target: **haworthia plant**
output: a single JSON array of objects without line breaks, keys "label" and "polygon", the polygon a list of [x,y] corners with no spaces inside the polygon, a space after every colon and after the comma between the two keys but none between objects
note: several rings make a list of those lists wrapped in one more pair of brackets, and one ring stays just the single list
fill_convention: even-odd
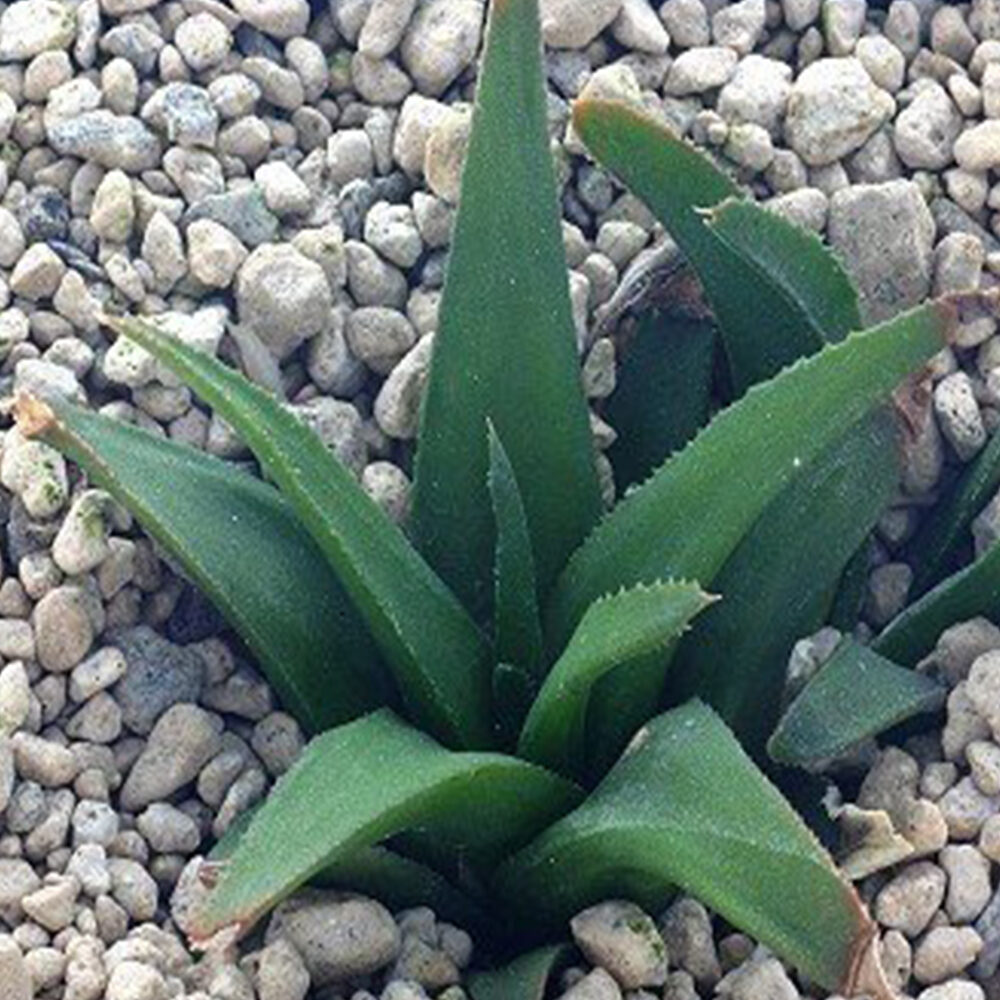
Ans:
[{"label": "haworthia plant", "polygon": [[[320,734],[212,861],[215,884],[193,922],[198,938],[250,927],[270,906],[309,880],[411,901],[416,893],[473,919],[486,913],[528,945],[560,934],[575,908],[611,892],[657,907],[681,886],[830,989],[888,1000],[869,918],[854,891],[737,739],[756,753],[762,736],[746,723],[778,703],[778,672],[798,629],[826,613],[845,566],[888,492],[897,420],[888,402],[897,384],[928,361],[945,342],[953,312],[947,303],[929,304],[871,330],[844,335],[856,322],[856,297],[818,242],[754,206],[706,159],[630,109],[586,102],[575,113],[580,135],[656,209],[698,272],[715,313],[678,352],[672,334],[637,337],[635,356],[673,384],[692,372],[692,392],[652,406],[672,426],[644,429],[640,399],[608,409],[644,439],[623,457],[620,480],[640,482],[599,524],[598,482],[580,381],[547,136],[537,0],[493,0],[455,235],[417,449],[414,512],[406,533],[390,521],[343,466],[273,395],[149,323],[113,318],[108,326],[152,354],[241,434],[273,487],[208,457],[57,401],[19,400],[21,430],[61,448],[125,505],[222,609],[303,725]],[[470,980],[474,1000],[538,1000],[565,953],[556,946]],[[704,675],[704,695],[737,725],[735,734],[714,709],[695,698],[660,715],[663,700],[683,700],[692,670],[687,655],[671,675],[673,652],[696,647],[700,630],[707,649],[724,641],[736,659]],[[715,326],[724,342],[738,399],[698,431],[723,396],[711,394]],[[756,593],[780,622],[757,651],[749,595]],[[634,369],[628,385],[639,395],[663,387]],[[838,536],[826,553],[806,545],[806,519],[817,537]]]}]

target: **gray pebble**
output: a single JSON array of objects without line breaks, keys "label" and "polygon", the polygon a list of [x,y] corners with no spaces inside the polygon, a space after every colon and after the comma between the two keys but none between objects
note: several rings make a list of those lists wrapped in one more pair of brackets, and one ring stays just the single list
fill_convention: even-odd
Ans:
[{"label": "gray pebble", "polygon": [[180,703],[167,710],[153,728],[145,748],[133,766],[122,789],[121,802],[126,809],[135,810],[155,801],[162,800],[194,780],[203,766],[217,753],[221,746],[219,729],[216,718],[193,705]]},{"label": "gray pebble", "polygon": [[161,148],[158,139],[137,117],[119,116],[105,110],[94,110],[51,123],[46,129],[49,141],[55,150],[62,154],[90,160],[110,169],[118,168],[132,174],[154,168],[159,162]]},{"label": "gray pebble", "polygon": [[124,722],[134,732],[144,735],[149,733],[158,717],[171,706],[183,701],[195,701],[200,695],[203,683],[204,665],[200,657],[193,652],[170,643],[145,625],[115,633],[114,644],[124,657],[127,665],[125,676],[114,686],[114,696],[121,708]]},{"label": "gray pebble", "polygon": [[400,932],[390,915],[380,903],[360,897],[345,897],[316,890],[304,890],[276,908],[266,934],[268,941],[284,937],[296,948],[309,971],[313,986],[317,987],[374,972],[391,964],[398,956],[401,946]]},{"label": "gray pebble", "polygon": [[266,244],[254,250],[242,265],[237,277],[236,292],[240,320],[252,329],[278,359],[285,358],[305,340],[322,330],[332,307],[330,288],[322,268],[289,244]]}]

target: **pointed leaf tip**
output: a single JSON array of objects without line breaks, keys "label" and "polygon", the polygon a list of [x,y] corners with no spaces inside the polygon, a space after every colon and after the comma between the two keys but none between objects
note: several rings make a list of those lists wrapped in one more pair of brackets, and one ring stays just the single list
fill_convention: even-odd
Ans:
[{"label": "pointed leaf tip", "polygon": [[17,427],[26,439],[41,436],[53,427],[56,423],[55,414],[49,405],[34,395],[20,390],[15,397],[13,412]]},{"label": "pointed leaf tip", "polygon": [[849,973],[842,990],[846,997],[867,997],[871,1000],[898,1000],[898,996],[889,985],[881,960],[880,946],[877,928],[859,901],[859,918],[862,928],[857,940],[855,952]]},{"label": "pointed leaf tip", "polygon": [[915,715],[936,710],[944,703],[946,692],[942,685],[927,675],[901,667],[850,638],[844,640],[789,705],[768,742],[768,751],[772,759],[781,764],[816,771],[832,760],[839,758],[893,726]]},{"label": "pointed leaf tip", "polygon": [[350,860],[357,852],[407,830],[421,830],[443,856],[459,856],[472,872],[486,871],[580,801],[580,791],[569,782],[517,758],[493,754],[451,752],[384,709],[322,734],[311,742],[257,810],[222,871],[218,884],[195,915],[195,933],[205,938],[234,923],[246,928],[316,873],[329,866]]},{"label": "pointed leaf tip", "polygon": [[573,106],[573,124],[595,161],[616,174],[635,196],[642,200],[674,239],[697,274],[717,322],[736,394],[742,394],[749,386],[769,377],[793,360],[822,348],[824,338],[770,272],[720,238],[706,223],[705,216],[698,211],[744,195],[735,182],[704,153],[641,107],[605,98],[584,98]]}]

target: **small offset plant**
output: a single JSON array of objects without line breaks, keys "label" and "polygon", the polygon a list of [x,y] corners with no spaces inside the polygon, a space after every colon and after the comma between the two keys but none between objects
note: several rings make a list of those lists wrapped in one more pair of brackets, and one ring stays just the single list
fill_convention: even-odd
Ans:
[{"label": "small offset plant", "polygon": [[[878,963],[875,926],[849,883],[762,768],[785,780],[767,756],[812,767],[910,715],[940,705],[940,688],[909,667],[942,627],[1000,593],[993,555],[934,589],[976,505],[998,481],[996,455],[985,457],[936,523],[924,599],[887,630],[874,651],[847,642],[777,723],[790,645],[831,617],[850,626],[863,590],[867,537],[898,483],[901,437],[911,432],[920,388],[913,380],[893,403],[896,388],[940,350],[959,311],[977,301],[929,304],[863,333],[851,283],[817,239],[752,205],[709,161],[634,108],[594,99],[577,103],[573,123],[588,148],[657,213],[700,277],[713,317],[649,316],[636,331],[609,414],[621,437],[611,454],[626,497],[603,517],[570,307],[546,122],[537,0],[493,0],[460,206],[416,453],[412,518],[404,535],[339,462],[276,398],[151,323],[109,318],[109,325],[154,355],[234,427],[254,453],[269,483],[212,457],[57,400],[19,400],[20,429],[63,450],[129,509],[225,614],[312,740],[266,802],[215,851],[211,890],[197,918],[197,938],[247,931],[271,907],[307,881],[372,892],[399,905],[427,903],[460,920],[519,930],[505,947],[557,939],[573,912],[612,893],[660,907],[678,887],[696,895],[829,990],[890,997]],[[470,983],[475,1000],[540,997],[562,950],[552,946]],[[707,420],[719,393],[731,403]]]}]

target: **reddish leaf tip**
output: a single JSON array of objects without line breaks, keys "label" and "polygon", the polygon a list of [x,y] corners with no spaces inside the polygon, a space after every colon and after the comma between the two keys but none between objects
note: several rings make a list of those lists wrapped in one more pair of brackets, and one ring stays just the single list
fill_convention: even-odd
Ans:
[{"label": "reddish leaf tip", "polygon": [[189,934],[188,941],[192,950],[203,952],[212,952],[216,954],[233,954],[237,942],[249,928],[250,925],[243,923],[232,923],[212,932],[203,934],[194,927]]},{"label": "reddish leaf tip", "polygon": [[581,97],[573,101],[571,107],[571,116],[574,127],[579,130],[595,118],[602,114],[614,109],[634,111],[635,109],[623,101],[594,96],[592,97]]},{"label": "reddish leaf tip", "polygon": [[37,397],[21,390],[16,396],[13,406],[13,412],[17,426],[24,437],[29,438],[39,437],[52,429],[56,423],[55,414],[49,405]]},{"label": "reddish leaf tip", "polygon": [[850,959],[848,970],[841,991],[846,997],[865,996],[873,1000],[897,1000],[897,995],[888,983],[881,961],[878,929],[859,900],[858,905],[858,913],[861,924]]}]

